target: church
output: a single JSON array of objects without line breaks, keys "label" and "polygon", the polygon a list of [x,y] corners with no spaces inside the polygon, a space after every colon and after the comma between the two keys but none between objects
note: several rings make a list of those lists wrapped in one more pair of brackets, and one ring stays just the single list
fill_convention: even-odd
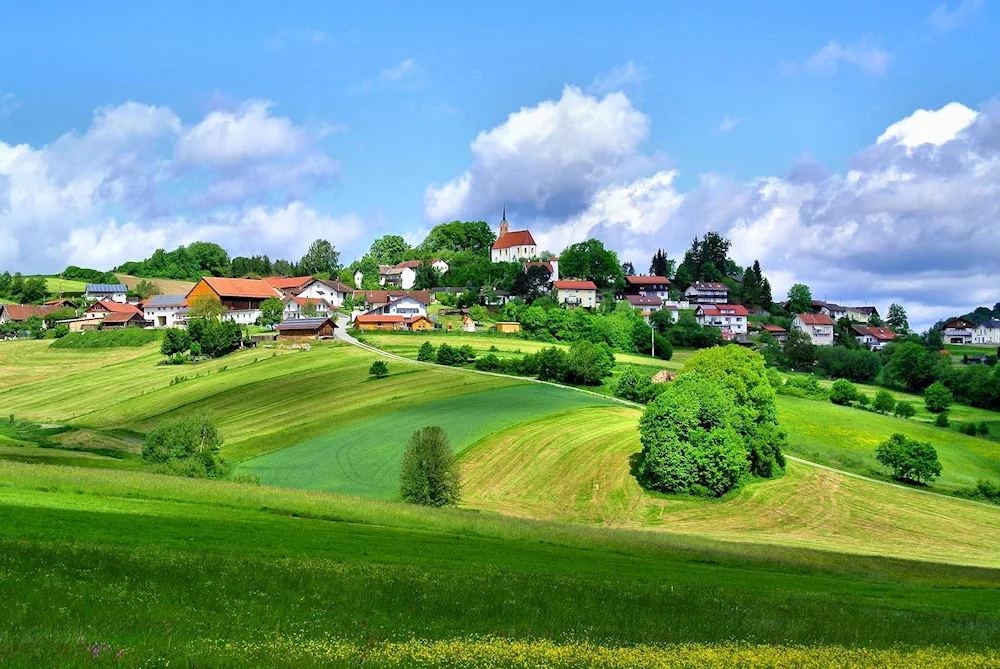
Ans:
[{"label": "church", "polygon": [[505,215],[505,206],[499,229],[499,235],[491,249],[491,262],[514,262],[531,259],[537,256],[537,246],[529,230],[511,231]]}]

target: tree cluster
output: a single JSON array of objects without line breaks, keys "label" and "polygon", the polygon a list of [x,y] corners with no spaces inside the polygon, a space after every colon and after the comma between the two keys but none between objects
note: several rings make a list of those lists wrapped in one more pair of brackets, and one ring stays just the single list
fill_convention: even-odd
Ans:
[{"label": "tree cluster", "polygon": [[931,482],[936,478],[941,475],[942,469],[936,450],[930,443],[913,440],[900,433],[896,433],[877,447],[875,454],[876,460],[883,465],[892,470],[894,478],[898,480],[919,483]]},{"label": "tree cluster", "polygon": [[219,455],[223,441],[210,414],[197,413],[181,417],[162,421],[147,434],[142,449],[142,458],[155,472],[202,478],[221,478],[229,468]]},{"label": "tree cluster", "polygon": [[709,282],[721,282],[733,275],[738,276],[743,273],[742,269],[728,257],[731,246],[731,241],[716,232],[709,232],[702,238],[695,237],[675,273],[673,278],[680,288],[684,288],[696,281]]},{"label": "tree cluster", "polygon": [[23,304],[37,303],[43,301],[48,293],[46,280],[42,277],[24,277],[18,272],[12,275],[5,271],[0,277],[0,298]]}]

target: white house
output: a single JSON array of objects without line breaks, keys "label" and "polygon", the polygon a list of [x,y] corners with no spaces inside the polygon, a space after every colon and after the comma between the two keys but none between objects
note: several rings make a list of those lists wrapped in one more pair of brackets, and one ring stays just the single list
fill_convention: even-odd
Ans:
[{"label": "white house", "polygon": [[814,309],[818,309],[820,313],[822,313],[828,316],[835,321],[848,315],[848,309],[840,305],[823,301],[813,300],[813,305]]},{"label": "white house", "polygon": [[854,307],[848,306],[846,309],[846,316],[852,321],[867,324],[873,316],[878,317],[878,312],[875,306],[862,306]]},{"label": "white house", "polygon": [[564,281],[554,281],[553,286],[557,292],[557,299],[560,304],[573,308],[577,307],[594,308],[597,304],[597,285],[590,281]]},{"label": "white house", "polygon": [[530,259],[537,256],[537,246],[529,230],[515,231],[510,231],[508,222],[506,221],[505,212],[499,227],[499,235],[491,249],[491,262],[514,262]]},{"label": "white house", "polygon": [[186,295],[154,295],[147,299],[143,306],[143,313],[145,320],[151,323],[155,327],[173,327],[183,324],[183,314],[178,314],[186,305]]},{"label": "white house", "polygon": [[297,297],[324,301],[330,306],[337,308],[342,307],[347,296],[353,293],[353,289],[339,281],[331,280],[313,279],[298,290],[294,295]]},{"label": "white house", "polygon": [[391,298],[389,302],[382,304],[366,313],[376,315],[397,315],[409,318],[416,316],[427,316],[427,303],[411,295],[404,295],[395,298]]},{"label": "white house", "polygon": [[798,330],[804,332],[809,335],[811,340],[814,345],[825,346],[832,346],[834,343],[834,329],[835,323],[830,317],[824,314],[799,314],[794,317],[792,323],[792,330]]},{"label": "white house", "polygon": [[883,348],[897,336],[895,332],[885,327],[879,327],[859,325],[854,325],[853,328],[859,343],[874,350],[880,350]]},{"label": "white house", "polygon": [[[283,316],[283,320],[289,320],[305,318],[321,318],[330,317],[332,313],[329,303],[322,299],[293,296],[286,296],[282,301],[284,305]],[[310,312],[310,304],[314,312]]]},{"label": "white house", "polygon": [[988,345],[1000,345],[1000,319],[990,319],[978,325],[973,332],[973,344]]},{"label": "white house", "polygon": [[120,284],[87,284],[84,296],[88,301],[111,301],[123,304],[127,302],[127,286]]},{"label": "white house", "polygon": [[703,282],[694,282],[685,291],[685,296],[690,303],[712,305],[728,303],[729,289],[727,285],[723,283]]},{"label": "white house", "polygon": [[956,344],[973,344],[973,332],[978,325],[964,318],[954,318],[945,323],[942,328],[942,334],[945,343]]},{"label": "white house", "polygon": [[648,324],[653,313],[660,311],[667,311],[670,315],[672,321],[676,322],[678,318],[678,307],[671,305],[666,305],[663,299],[654,295],[625,295],[624,300],[634,308],[639,309],[644,320]]},{"label": "white house", "polygon": [[748,331],[748,312],[743,305],[718,304],[720,305],[700,305],[696,308],[695,315],[696,321],[703,326],[719,327],[725,339],[729,339],[736,336],[745,336]]}]

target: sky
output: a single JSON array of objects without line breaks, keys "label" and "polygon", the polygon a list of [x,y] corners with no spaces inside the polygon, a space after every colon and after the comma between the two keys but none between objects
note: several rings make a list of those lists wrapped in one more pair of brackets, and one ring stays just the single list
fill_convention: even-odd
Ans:
[{"label": "sky", "polygon": [[917,325],[1000,301],[1000,8],[987,0],[815,3],[742,2],[270,3],[176,3],[98,8],[91,3],[11,3],[0,22],[0,270],[50,274],[72,264],[103,269],[196,240],[216,241],[232,254],[298,258],[315,237],[333,241],[347,262],[362,255],[375,237],[394,232],[417,244],[436,223],[458,219],[498,223],[503,205],[513,229],[529,228],[541,247],[553,251],[596,236],[643,272],[657,247],[678,259],[694,236],[713,230],[732,238],[734,260],[745,265],[759,259],[778,297],[797,281],[811,285],[814,297],[848,305],[903,303]]}]

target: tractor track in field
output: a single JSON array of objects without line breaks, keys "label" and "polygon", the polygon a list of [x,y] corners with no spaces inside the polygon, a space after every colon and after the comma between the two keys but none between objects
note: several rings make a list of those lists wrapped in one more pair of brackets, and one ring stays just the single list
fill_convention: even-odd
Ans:
[{"label": "tractor track in field", "polygon": [[[882,480],[828,466],[791,455],[785,454],[786,459],[815,468],[855,479],[921,494],[934,496],[998,510],[997,506],[993,504],[954,496],[927,490],[922,490],[900,484]],[[562,388],[595,396],[635,409],[644,410],[646,406],[618,398],[572,386],[530,378],[459,367],[447,367],[465,372],[510,379]],[[397,361],[437,367],[444,367],[433,362],[419,361],[385,351],[361,342],[346,333],[347,319],[343,318],[338,321],[337,339],[351,344],[369,352]]]}]

